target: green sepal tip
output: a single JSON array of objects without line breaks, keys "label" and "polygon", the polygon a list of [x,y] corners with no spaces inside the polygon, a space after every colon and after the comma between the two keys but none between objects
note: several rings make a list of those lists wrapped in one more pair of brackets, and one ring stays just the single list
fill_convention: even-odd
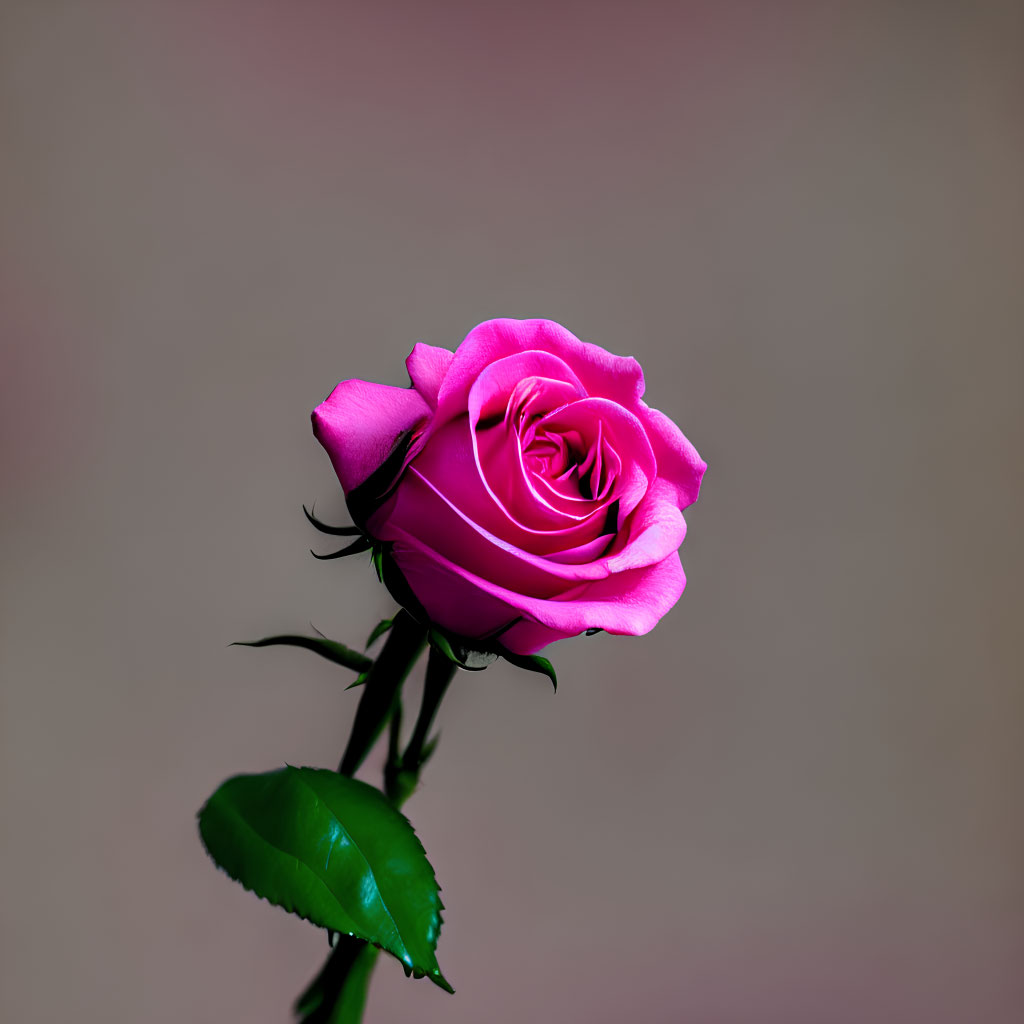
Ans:
[{"label": "green sepal tip", "polygon": [[279,645],[299,647],[310,651],[332,662],[360,673],[366,673],[373,665],[373,659],[336,641],[323,637],[311,637],[287,634],[273,636],[250,642],[234,642],[232,646],[266,647]]},{"label": "green sepal tip", "polygon": [[311,549],[310,552],[317,560],[330,560],[360,553],[371,549],[372,543],[369,539],[363,536],[359,536],[350,544],[343,548],[336,551],[325,554],[319,554]]},{"label": "green sepal tip", "polygon": [[364,647],[368,649],[393,626],[394,618],[382,619],[374,628],[371,632]]},{"label": "green sepal tip", "polygon": [[356,688],[365,684],[369,675],[369,671],[367,671],[359,674],[357,678],[344,689],[347,691]]},{"label": "green sepal tip", "polygon": [[428,640],[431,646],[459,667],[471,671],[481,671],[498,659],[498,655],[496,651],[478,649],[465,641],[436,627],[431,627],[428,634]]},{"label": "green sepal tip", "polygon": [[553,666],[549,660],[539,655],[523,655],[503,650],[500,655],[511,664],[517,667],[546,675],[552,683],[553,689],[557,692],[557,676]]},{"label": "green sepal tip", "polygon": [[357,526],[334,526],[327,524],[315,517],[315,515],[303,505],[302,508],[307,520],[319,531],[327,535],[340,536],[352,536],[359,535],[361,532]]}]

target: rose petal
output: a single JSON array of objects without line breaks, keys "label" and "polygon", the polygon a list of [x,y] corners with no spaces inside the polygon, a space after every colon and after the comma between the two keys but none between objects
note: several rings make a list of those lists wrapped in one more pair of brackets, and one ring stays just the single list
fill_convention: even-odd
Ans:
[{"label": "rose petal", "polygon": [[601,534],[588,543],[550,553],[545,558],[550,563],[578,566],[591,565],[605,565],[602,557],[608,550],[614,540],[614,536],[610,534]]},{"label": "rose petal", "polygon": [[374,535],[383,540],[414,538],[468,570],[509,589],[538,596],[553,596],[573,584],[655,564],[677,550],[685,538],[686,524],[681,512],[671,501],[672,487],[657,481],[617,538],[605,533],[585,543],[544,554],[530,552],[494,534],[465,514],[413,466],[409,469],[401,487],[373,527]]},{"label": "rose petal", "polygon": [[412,384],[432,409],[436,409],[439,389],[454,358],[454,353],[446,349],[418,342],[406,360],[406,365]]},{"label": "rose petal", "polygon": [[519,612],[504,600],[482,591],[467,579],[467,575],[447,560],[440,561],[430,551],[415,543],[396,543],[391,551],[391,556],[415,595],[424,607],[433,623],[443,628],[467,637],[484,637],[496,632],[519,617]]},{"label": "rose petal", "polygon": [[416,389],[400,388],[358,380],[347,380],[338,384],[327,399],[312,412],[314,433],[329,455],[337,475],[346,493],[367,479],[386,459],[399,435],[413,428],[430,415],[430,409]]},{"label": "rose petal", "polygon": [[661,480],[655,480],[603,561],[611,574],[650,565],[663,559],[680,547],[686,535],[686,524],[682,513],[674,502],[675,493],[671,485]]},{"label": "rose petal", "polygon": [[572,369],[561,359],[546,352],[528,351],[499,359],[483,369],[473,384],[468,395],[467,407],[473,428],[499,415],[503,417],[514,397],[518,406],[527,405],[534,415],[540,416],[586,395],[585,389]]},{"label": "rose petal", "polygon": [[441,422],[459,414],[467,408],[469,393],[475,381],[486,368],[498,360],[518,352],[533,351],[553,353],[572,367],[587,394],[611,399],[632,409],[645,391],[642,370],[634,358],[616,356],[595,345],[584,343],[559,324],[549,320],[493,319],[475,327],[459,346],[438,395],[438,417]]},{"label": "rose petal", "polygon": [[[554,600],[526,602],[521,605],[524,612],[535,621],[556,631],[560,637],[576,635],[588,629],[600,628],[610,633],[624,635],[641,635],[650,631],[677,602],[685,587],[685,576],[678,553],[674,552],[663,560],[647,567],[611,575],[605,579],[586,584]],[[503,644],[516,653],[532,653],[538,648],[524,649],[524,639],[513,626],[502,638]]]},{"label": "rose petal", "polygon": [[[466,416],[447,424],[425,445],[412,464],[448,501],[468,518],[493,534],[522,549],[541,555],[582,545],[592,540],[604,530],[605,518],[603,511],[585,520],[567,520],[563,518],[548,524],[524,524],[511,517],[508,512],[486,487],[479,473],[473,448],[473,434]],[[382,521],[387,517],[389,505],[384,507],[378,517]]]},{"label": "rose petal", "polygon": [[[541,556],[531,555],[489,533],[470,521],[448,502],[411,466],[395,494],[395,502],[389,509],[386,520],[374,525],[374,535],[385,541],[414,540],[471,573],[484,576],[509,590],[543,596],[554,596],[583,578],[595,578],[608,572],[600,566],[566,566],[550,562]],[[605,548],[612,538],[606,537]]]},{"label": "rose petal", "polygon": [[[512,591],[474,574],[446,559],[414,537],[407,535],[394,545],[392,553],[400,569],[406,574],[406,566],[415,567],[416,579],[405,576],[434,622],[454,630],[456,619],[463,624],[458,631],[465,631],[465,619],[474,616],[472,605],[486,596],[499,603],[487,602],[487,617],[482,612],[478,621],[494,621],[490,616],[503,605],[568,636],[593,628],[601,628],[616,634],[640,635],[651,630],[659,620],[679,599],[685,586],[685,577],[677,551],[652,565],[611,575],[603,579],[578,585],[553,598],[536,598]],[[530,653],[509,646],[519,640],[513,636],[502,638],[505,645],[519,653]],[[444,602],[438,600],[435,592],[440,593],[440,580],[444,580]]]},{"label": "rose petal", "polygon": [[521,618],[499,635],[498,641],[511,652],[521,654],[533,654],[554,642],[578,635],[578,633],[555,629],[529,619]]},{"label": "rose petal", "polygon": [[[567,584],[653,564],[677,549],[685,538],[686,524],[675,502],[674,487],[657,479],[615,537],[607,532],[589,535],[579,530],[555,532],[514,530],[479,482],[461,471],[442,478],[444,489],[432,475],[439,469],[464,467],[465,443],[455,446],[451,443],[457,436],[457,424],[450,424],[440,437],[448,443],[438,446],[454,462],[432,462],[430,448],[421,454],[409,468],[402,486],[371,522],[371,532],[384,540],[394,539],[398,529],[417,537],[442,554],[510,589],[526,589],[531,585],[521,576],[523,562],[546,574],[535,584],[549,590],[549,577],[557,577]],[[501,568],[505,557],[515,560],[507,571]]]},{"label": "rose petal", "polygon": [[601,434],[621,462],[621,472],[611,488],[606,503],[617,499],[620,504],[620,522],[637,506],[657,472],[656,459],[646,432],[640,420],[625,408],[607,399],[590,397],[573,403],[553,412],[538,422],[537,427],[551,433],[568,434],[575,431],[587,440],[588,447],[597,442],[596,423],[601,422]]},{"label": "rose petal", "polygon": [[530,436],[530,424],[544,415],[565,408],[585,394],[577,377],[561,359],[546,352],[528,351],[497,360],[482,371],[470,390],[468,408],[476,465],[481,479],[494,500],[511,519],[527,528],[559,530],[595,517],[603,506],[599,501],[585,505],[568,501],[546,488],[541,492],[524,462],[523,437]]},{"label": "rose petal", "polygon": [[414,539],[470,572],[481,575],[510,590],[541,596],[553,596],[581,581],[602,578],[610,571],[600,557],[615,539],[608,533],[591,541],[545,556],[531,553],[491,533],[460,511],[414,467],[410,467],[385,516],[373,525],[374,535],[385,541]]},{"label": "rose petal", "polygon": [[510,519],[527,527],[551,530],[597,520],[603,525],[603,512],[609,502],[575,500],[567,498],[539,479],[527,468],[517,435],[503,422],[485,432],[473,431],[473,439],[478,473],[485,486]]},{"label": "rose petal", "polygon": [[707,466],[694,447],[677,426],[668,416],[640,401],[640,417],[646,428],[657,462],[659,478],[671,484],[676,491],[676,502],[680,508],[686,508],[697,500],[703,476]]}]

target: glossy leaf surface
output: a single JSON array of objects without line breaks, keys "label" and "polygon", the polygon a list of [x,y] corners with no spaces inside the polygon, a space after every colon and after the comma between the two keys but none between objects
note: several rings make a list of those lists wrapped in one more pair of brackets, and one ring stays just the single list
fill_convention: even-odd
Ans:
[{"label": "glossy leaf surface", "polygon": [[216,863],[246,888],[273,903],[320,926],[362,939],[394,955],[409,974],[428,977],[446,991],[453,991],[441,973],[435,957],[442,907],[433,870],[410,824],[379,791],[366,784],[324,769],[286,767],[266,774],[236,776],[223,783],[199,813],[199,828],[205,847]]}]

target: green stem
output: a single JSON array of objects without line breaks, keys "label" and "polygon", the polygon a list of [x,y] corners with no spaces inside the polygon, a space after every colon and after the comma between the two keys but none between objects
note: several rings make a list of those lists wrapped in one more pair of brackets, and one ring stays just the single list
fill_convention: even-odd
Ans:
[{"label": "green stem", "polygon": [[404,681],[421,652],[426,641],[426,629],[418,623],[403,609],[396,616],[384,647],[368,674],[347,745],[339,769],[340,774],[351,777],[359,768],[377,739],[393,710],[394,702]]},{"label": "green stem", "polygon": [[317,976],[295,1003],[295,1011],[304,1024],[360,1024],[368,992],[370,977],[379,952],[377,948],[365,942],[342,934],[336,947]]},{"label": "green stem", "polygon": [[385,782],[387,778],[387,772],[392,764],[398,764],[400,760],[400,740],[403,716],[403,707],[400,695],[396,695],[389,720],[388,731],[388,751],[385,766]]},{"label": "green stem", "polygon": [[[399,753],[402,716],[401,687],[426,644],[427,630],[403,609],[396,615],[383,650],[368,673],[339,772],[351,777],[360,767],[385,726],[389,724],[388,755],[385,767],[385,793],[396,808],[401,806],[418,784],[420,772],[430,754],[427,738],[440,704],[457,667],[439,651],[432,648],[428,659],[421,707],[405,752]],[[339,935],[337,944],[319,973],[295,1003],[295,1011],[304,1024],[360,1024],[372,971],[379,951],[370,944],[346,935]]]},{"label": "green stem", "polygon": [[389,752],[384,771],[385,793],[396,808],[400,808],[416,788],[422,768],[432,752],[427,743],[428,734],[441,701],[455,673],[456,665],[435,648],[431,648],[427,665],[421,707],[409,742],[404,753],[400,755],[399,737],[401,717],[401,705],[399,701],[392,716],[389,738]]},{"label": "green stem", "polygon": [[425,756],[424,752],[427,748],[428,735],[440,704],[450,683],[454,677],[457,666],[445,655],[435,648],[431,648],[428,659],[421,708],[408,745],[402,759],[403,768],[418,775],[429,754]]}]

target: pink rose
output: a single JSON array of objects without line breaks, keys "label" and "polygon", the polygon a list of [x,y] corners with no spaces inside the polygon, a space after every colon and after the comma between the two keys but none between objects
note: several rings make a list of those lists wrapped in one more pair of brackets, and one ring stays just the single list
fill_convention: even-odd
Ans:
[{"label": "pink rose", "polygon": [[686,582],[677,550],[686,534],[682,510],[696,500],[706,465],[675,423],[643,402],[644,382],[639,363],[585,343],[553,321],[495,319],[473,329],[455,352],[418,343],[406,361],[412,388],[400,388],[356,380],[342,381],[312,415],[315,434],[330,456],[357,524],[384,547],[411,593],[434,624],[465,638],[495,640],[511,652],[529,654],[556,640],[592,629],[634,635],[648,632],[679,598]]}]

